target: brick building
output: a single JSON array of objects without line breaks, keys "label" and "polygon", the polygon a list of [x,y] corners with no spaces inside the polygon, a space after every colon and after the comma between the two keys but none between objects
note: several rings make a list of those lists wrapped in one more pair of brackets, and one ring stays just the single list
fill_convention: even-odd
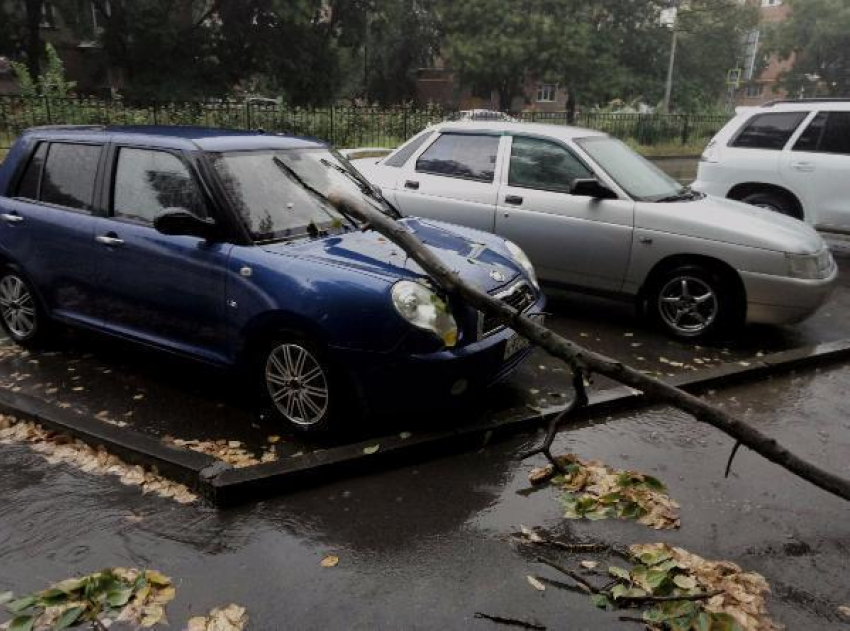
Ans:
[{"label": "brick building", "polygon": [[743,0],[758,5],[760,16],[759,25],[747,34],[744,56],[740,70],[741,74],[741,82],[734,94],[735,105],[759,105],[768,101],[788,97],[787,93],[777,86],[778,77],[793,66],[793,57],[782,62],[774,55],[770,55],[763,66],[763,41],[766,29],[772,24],[785,20],[790,14],[791,7],[782,0]]}]

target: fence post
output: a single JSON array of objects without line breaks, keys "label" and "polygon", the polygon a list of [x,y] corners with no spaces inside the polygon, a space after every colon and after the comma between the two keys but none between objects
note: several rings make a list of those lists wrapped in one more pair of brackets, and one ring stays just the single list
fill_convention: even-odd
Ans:
[{"label": "fence post", "polygon": [[329,108],[329,129],[330,127],[329,140],[333,146],[338,146],[337,138],[336,140],[335,135],[335,127],[334,123],[335,111],[335,105],[331,104]]},{"label": "fence post", "polygon": [[45,106],[45,109],[47,117],[47,124],[52,124],[52,119],[50,106],[49,97],[45,96],[43,98]]},{"label": "fence post", "polygon": [[403,108],[403,142],[407,139],[409,135],[408,130],[408,106],[405,105]]},{"label": "fence post", "polygon": [[245,101],[245,111],[246,129],[251,130],[251,103],[250,99]]},{"label": "fence post", "polygon": [[158,125],[158,102],[154,100],[153,105],[153,121],[154,125]]},{"label": "fence post", "polygon": [[683,146],[687,145],[689,137],[689,115],[685,114],[684,117],[682,132],[681,139],[681,143]]}]

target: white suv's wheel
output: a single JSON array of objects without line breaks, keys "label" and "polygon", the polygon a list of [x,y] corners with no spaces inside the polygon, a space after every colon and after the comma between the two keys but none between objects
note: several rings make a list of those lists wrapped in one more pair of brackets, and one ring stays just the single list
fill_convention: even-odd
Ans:
[{"label": "white suv's wheel", "polygon": [[797,209],[793,203],[782,195],[770,192],[756,192],[748,195],[741,199],[742,202],[796,218],[800,218]]}]

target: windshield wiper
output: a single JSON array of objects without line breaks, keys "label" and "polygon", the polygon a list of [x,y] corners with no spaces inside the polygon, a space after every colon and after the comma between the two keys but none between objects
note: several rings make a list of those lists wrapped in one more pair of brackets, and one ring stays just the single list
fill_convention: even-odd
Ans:
[{"label": "windshield wiper", "polygon": [[338,171],[343,174],[354,183],[362,193],[371,199],[385,205],[391,212],[391,217],[394,213],[396,219],[402,218],[401,212],[392,204],[373,186],[369,183],[362,180],[346,169],[322,157],[319,162]]},{"label": "windshield wiper", "polygon": [[272,160],[275,165],[294,180],[306,190],[324,202],[330,205],[351,224],[354,229],[358,230],[359,226],[356,220],[345,210],[332,204],[326,196],[315,188],[307,183],[293,168],[288,165],[277,156],[273,156]]},{"label": "windshield wiper", "polygon": [[678,193],[655,200],[656,202],[660,203],[680,201],[691,200],[700,198],[701,194],[692,190],[690,186],[684,186]]}]

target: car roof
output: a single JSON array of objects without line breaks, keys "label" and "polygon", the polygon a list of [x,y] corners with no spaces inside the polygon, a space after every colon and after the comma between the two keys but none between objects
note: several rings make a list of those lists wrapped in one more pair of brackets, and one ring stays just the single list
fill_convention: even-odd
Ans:
[{"label": "car roof", "polygon": [[132,126],[66,125],[62,126],[48,126],[29,128],[25,133],[39,138],[84,141],[92,142],[110,140],[164,148],[193,150],[199,148],[206,151],[231,151],[269,149],[289,149],[327,146],[321,141],[313,138],[277,133],[267,133],[259,131],[193,126],[138,125]]},{"label": "car roof", "polygon": [[550,124],[501,121],[461,121],[440,123],[434,126],[438,131],[492,132],[506,134],[533,134],[552,137],[563,140],[570,140],[576,138],[595,136],[607,136],[602,132],[573,126]]},{"label": "car roof", "polygon": [[766,103],[760,106],[755,106],[751,108],[747,108],[747,112],[785,112],[804,111],[808,112],[816,110],[841,111],[850,111],[850,99],[802,99],[800,100],[780,100]]}]

